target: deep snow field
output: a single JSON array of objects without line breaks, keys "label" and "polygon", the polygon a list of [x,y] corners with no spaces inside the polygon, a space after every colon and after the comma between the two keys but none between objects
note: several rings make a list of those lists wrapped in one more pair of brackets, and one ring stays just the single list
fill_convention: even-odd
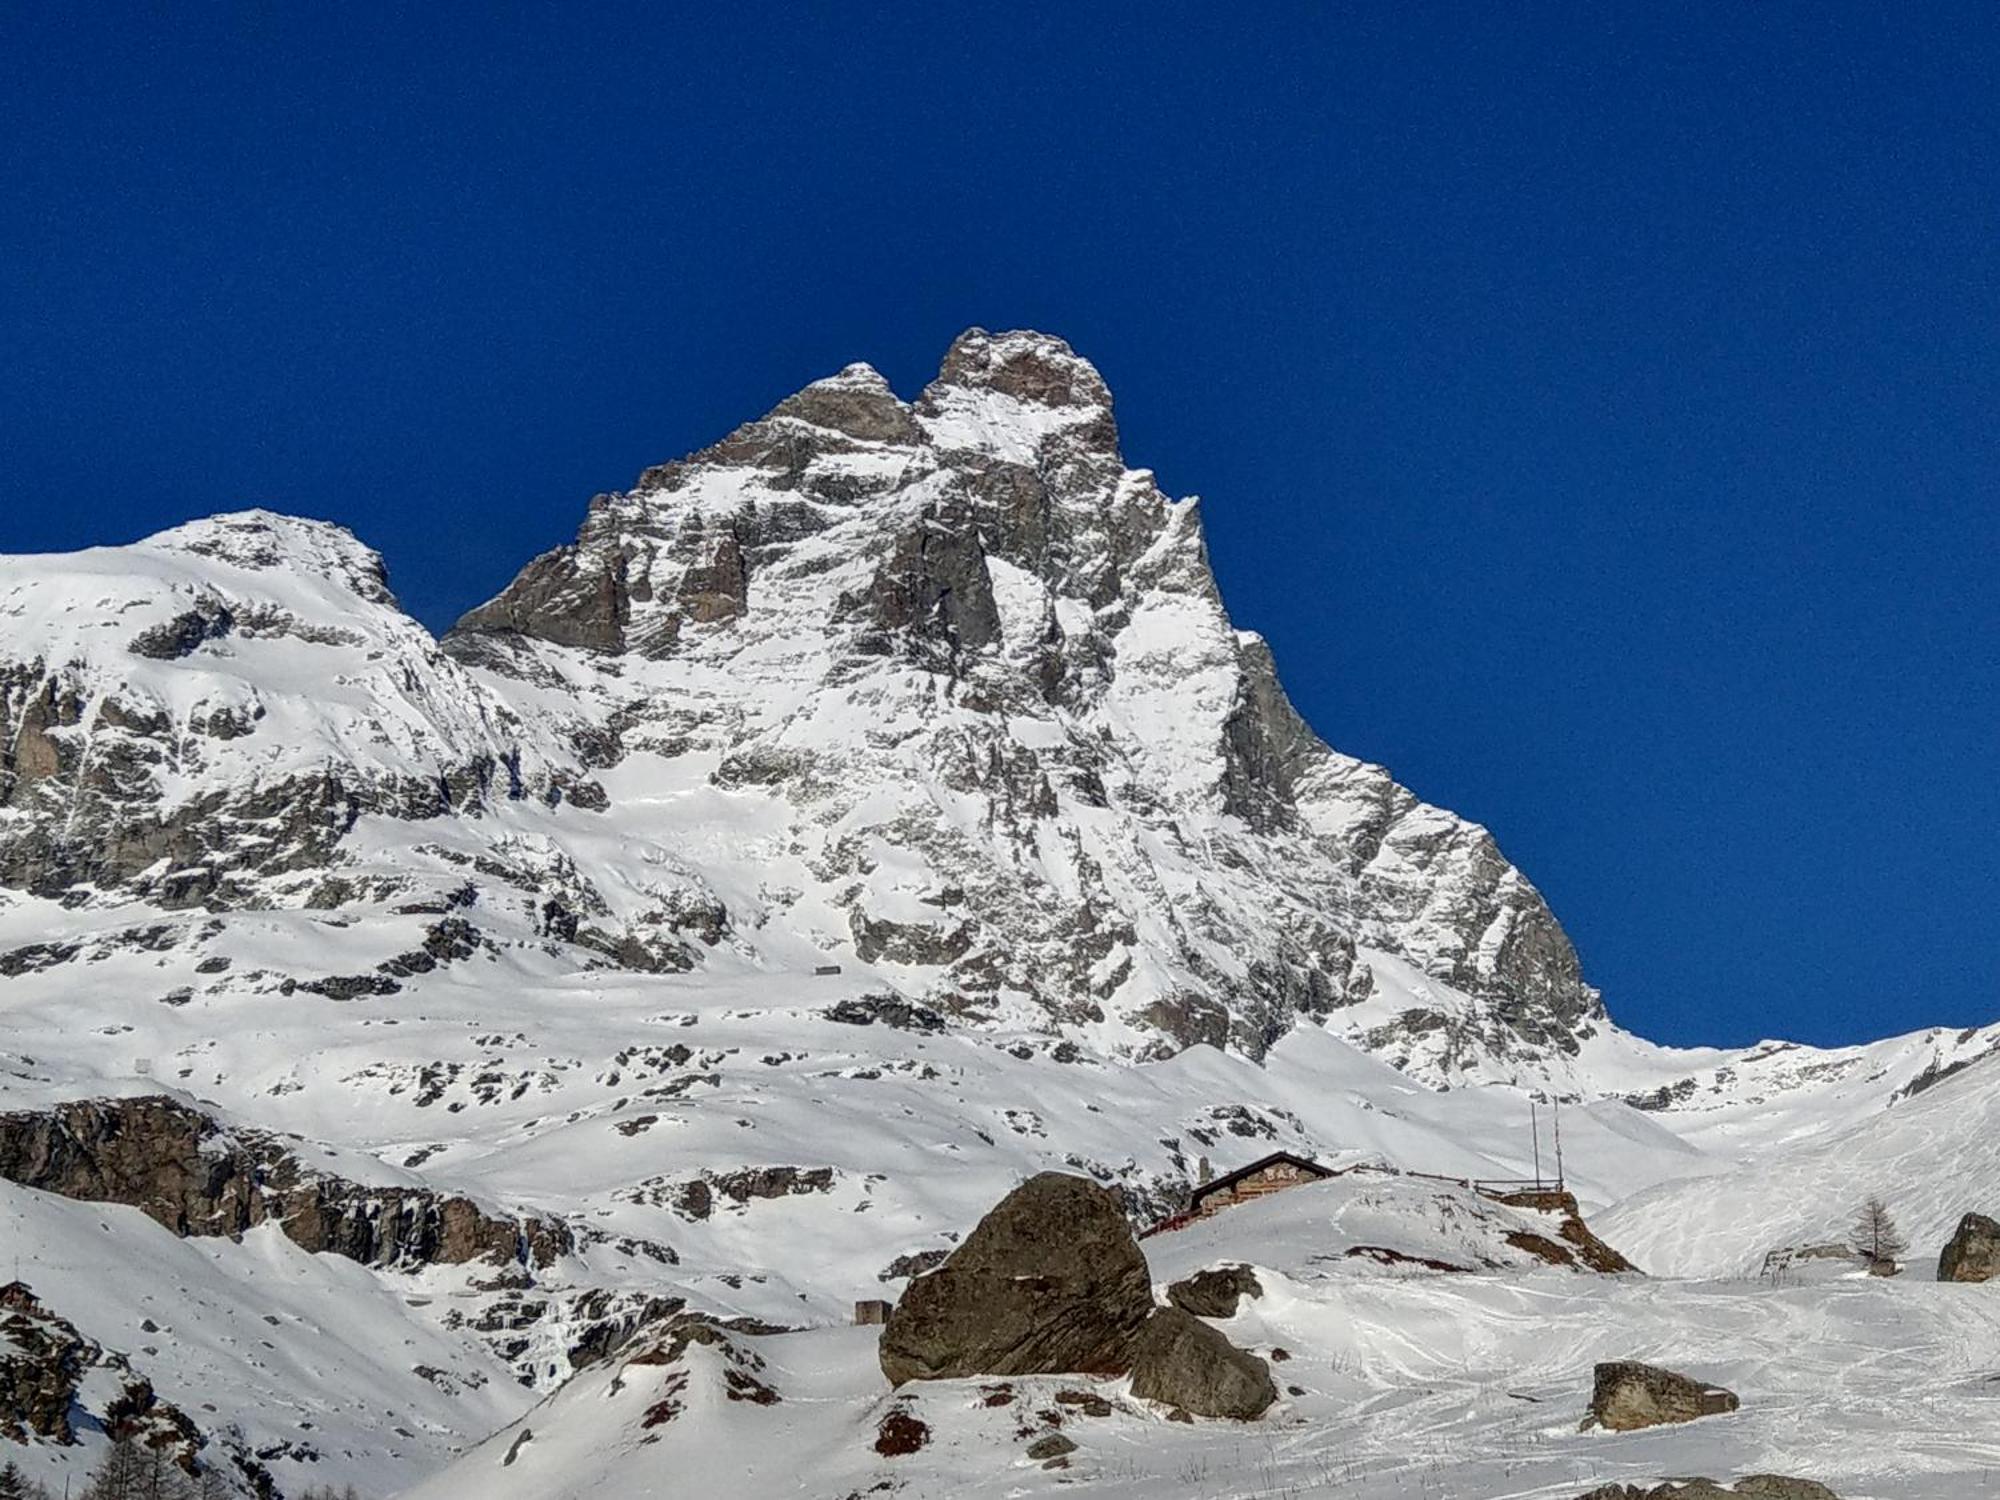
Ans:
[{"label": "deep snow field", "polygon": [[[86,1093],[174,1091],[299,1132],[332,1170],[364,1181],[445,1183],[501,1205],[557,1212],[598,1233],[538,1280],[552,1307],[511,1363],[450,1314],[486,1308],[478,1265],[395,1274],[303,1252],[267,1228],[243,1241],[177,1240],[138,1213],[0,1188],[12,1273],[185,1406],[254,1411],[243,1436],[289,1484],[354,1482],[365,1495],[448,1500],[709,1494],[1027,1495],[1083,1485],[1109,1496],[1313,1495],[1562,1500],[1604,1481],[1773,1470],[1823,1479],[1849,1500],[1936,1500],[1978,1494],[2000,1473],[2000,1294],[1930,1282],[1936,1249],[1964,1209],[1999,1202],[2000,1070],[1985,1062],[1889,1103],[1948,1046],[1974,1053],[1991,1039],[1923,1035],[1838,1054],[1758,1048],[1726,1065],[1609,1034],[1586,1062],[1642,1088],[1706,1067],[1734,1069],[1707,1109],[1654,1112],[1603,1099],[1563,1110],[1564,1165],[1594,1229],[1654,1276],[1603,1276],[1509,1262],[1463,1275],[1376,1266],[1340,1254],[1355,1242],[1476,1265],[1480,1234],[1437,1218],[1439,1186],[1370,1174],[1302,1188],[1143,1241],[1159,1284],[1216,1261],[1255,1264],[1267,1291],[1224,1328],[1240,1346],[1291,1355],[1272,1368],[1290,1394],[1259,1424],[1173,1423],[1122,1396],[1117,1382],[1021,1381],[1010,1405],[989,1407],[980,1382],[907,1387],[901,1404],[933,1433],[920,1452],[884,1459],[873,1444],[893,1398],[875,1366],[873,1330],[845,1327],[854,1299],[896,1295],[892,1259],[952,1245],[1015,1180],[1041,1169],[1079,1170],[1141,1193],[1208,1157],[1219,1172],[1276,1149],[1469,1177],[1531,1174],[1526,1092],[1502,1085],[1431,1090],[1319,1028],[1299,1028],[1258,1064],[1202,1047],[1145,1067],[1052,1059],[1047,1036],[843,1024],[825,1012],[868,993],[866,976],[551,974],[529,946],[436,976],[395,1016],[329,1001],[248,996],[135,1008],[128,997],[170,988],[188,955],[113,953],[83,994],[44,974],[15,980],[2,1100],[13,1109]],[[684,1413],[652,1430],[640,1424],[674,1369],[608,1362],[568,1378],[569,1295],[601,1285],[688,1297],[692,1308],[799,1330],[738,1340],[782,1399],[770,1407],[726,1399],[710,1348],[690,1349]],[[1742,1412],[1652,1434],[1578,1434],[1595,1360],[1651,1359],[1737,1389]],[[1778,1285],[1755,1276],[1766,1249],[1838,1238],[1859,1195],[1885,1195],[1917,1247],[1909,1271],[1891,1282],[1848,1274]],[[677,1213],[670,1195],[705,1160],[831,1168],[824,1188]],[[316,940],[354,954],[356,930],[317,936],[310,914],[270,913],[233,925],[229,942],[281,946],[303,968]],[[1045,1471],[1020,1455],[1054,1409],[1080,1447],[1067,1470]],[[1093,1419],[1053,1402],[1057,1389],[1101,1392],[1113,1414]],[[61,1456],[37,1447],[23,1457],[56,1476]],[[28,1060],[65,1037],[60,1068]],[[141,1286],[120,1273],[134,1263],[160,1268]]]},{"label": "deep snow field", "polygon": [[[675,1375],[663,1366],[594,1369],[411,1496],[413,1500],[549,1500],[572,1495],[1022,1496],[1088,1489],[1093,1495],[1213,1500],[1325,1495],[1354,1500],[1566,1500],[1603,1482],[1775,1472],[1819,1478],[1849,1500],[1967,1500],[2000,1484],[2000,1301],[1985,1288],[1853,1276],[1781,1289],[1755,1280],[1687,1281],[1542,1270],[1493,1275],[1390,1271],[1340,1256],[1327,1216],[1352,1190],[1339,1182],[1301,1187],[1144,1243],[1159,1283],[1220,1260],[1251,1259],[1266,1292],[1221,1326],[1240,1347],[1290,1355],[1272,1367],[1287,1394],[1261,1422],[1173,1424],[1124,1394],[1124,1384],[1073,1377],[919,1383],[892,1397],[875,1368],[873,1330],[835,1327],[747,1342],[768,1362],[759,1377],[784,1398],[772,1406],[726,1400],[709,1350],[691,1350],[685,1412],[649,1430],[643,1418]],[[1658,1360],[1740,1392],[1741,1412],[1629,1435],[1579,1431],[1594,1361],[1617,1358]],[[908,1411],[931,1430],[918,1453],[884,1458],[873,1451],[879,1424],[890,1410]],[[1078,1446],[1067,1469],[1046,1471],[1023,1450],[1050,1430],[1049,1412]],[[1101,1394],[1112,1413],[1092,1418],[1057,1392]],[[1428,1228],[1406,1215],[1407,1243],[1423,1244]]]}]

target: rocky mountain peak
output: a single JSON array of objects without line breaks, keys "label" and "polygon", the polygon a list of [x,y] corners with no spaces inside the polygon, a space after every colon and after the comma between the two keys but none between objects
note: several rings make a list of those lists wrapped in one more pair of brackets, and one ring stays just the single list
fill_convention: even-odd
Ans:
[{"label": "rocky mountain peak", "polygon": [[[1019,1000],[1060,1024],[1102,1027],[1118,1047],[1237,1045],[1256,1054],[1304,1016],[1326,1016],[1372,993],[1363,945],[1401,956],[1483,1001],[1477,1036],[1450,1025],[1458,1056],[1566,1046],[1600,1014],[1559,926],[1482,830],[1418,802],[1380,771],[1331,752],[1290,705],[1263,640],[1231,625],[1209,567],[1196,505],[1172,500],[1120,455],[1110,393],[1095,368],[1058,337],[971,329],[952,343],[936,380],[907,404],[867,365],[816,382],[708,449],[646,471],[631,491],[595,500],[574,543],[536,560],[495,600],[466,616],[446,647],[512,697],[511,681],[591,684],[560,733],[613,764],[656,754],[712,757],[711,783],[809,816],[814,881],[833,881],[844,930],[827,938],[961,1014]],[[622,658],[617,676],[584,671],[576,651]]]},{"label": "rocky mountain peak", "polygon": [[839,374],[818,380],[778,405],[766,420],[791,419],[861,441],[910,444],[921,440],[908,405],[895,395],[885,378],[869,364],[857,363],[845,367]]},{"label": "rocky mountain peak", "polygon": [[[0,687],[0,884],[75,903],[136,900],[170,910],[399,900],[427,918],[355,973],[307,977],[333,994],[381,993],[489,942],[475,873],[536,897],[533,935],[594,962],[655,972],[701,965],[713,946],[779,968],[827,955],[870,971],[889,992],[974,1024],[1029,1024],[1117,1055],[1152,1056],[1204,1042],[1257,1056],[1302,1021],[1332,1024],[1439,1076],[1571,1053],[1603,1017],[1554,916],[1484,832],[1326,746],[1289,703],[1266,643],[1231,623],[1209,567],[1198,510],[1123,462],[1102,377],[1060,338],[969,330],[913,404],[864,364],[813,383],[717,442],[590,503],[574,542],[536,559],[440,644],[395,608],[379,556],[339,527],[257,511],[212,517],[130,547],[0,569],[0,602],[16,621]],[[1383,1007],[1377,975],[1399,964],[1447,990],[1435,1003]],[[708,800],[783,836],[753,855],[708,826]],[[452,826],[450,854],[419,824]]]},{"label": "rocky mountain peak", "polygon": [[1027,404],[1055,408],[1087,408],[1109,412],[1112,404],[1111,393],[1096,368],[1061,338],[1025,329],[992,334],[976,326],[959,335],[948,349],[930,394],[938,398],[946,390],[994,391]]},{"label": "rocky mountain peak", "polygon": [[196,520],[146,538],[138,547],[150,551],[205,559],[250,572],[284,574],[296,579],[322,578],[370,604],[396,607],[383,557],[342,525],[255,508]]}]

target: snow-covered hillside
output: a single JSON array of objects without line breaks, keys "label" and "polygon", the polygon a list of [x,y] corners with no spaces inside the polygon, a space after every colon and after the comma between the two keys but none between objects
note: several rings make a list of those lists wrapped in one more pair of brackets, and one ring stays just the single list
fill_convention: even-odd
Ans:
[{"label": "snow-covered hillside", "polygon": [[[201,520],[131,546],[0,561],[0,1158],[41,1188],[2,1184],[12,1270],[47,1311],[151,1381],[248,1485],[356,1484],[377,1497],[414,1485],[552,1392],[505,1482],[528,1485],[550,1453],[618,1447],[576,1412],[629,1405],[604,1354],[683,1309],[723,1319],[806,1400],[769,1408],[700,1395],[664,1443],[720,1453],[752,1444],[862,1483],[881,1402],[847,1313],[942,1256],[1013,1182],[1051,1168],[1113,1185],[1141,1224],[1168,1214],[1196,1181],[1275,1151],[1455,1178],[1525,1178],[1554,1169],[1556,1098],[1566,1178],[1598,1232],[1656,1275],[1739,1275],[1772,1248],[1836,1231],[1864,1191],[1889,1197],[1924,1250],[1965,1209],[2000,1206],[2000,1170],[1980,1149],[2000,1030],[1920,1034],[1850,1049],[1663,1050],[1613,1025],[1549,908],[1486,833],[1323,744],[1289,707],[1263,642],[1231,624],[1207,568],[1197,510],[1125,464],[1099,375],[1059,339],[972,331],[912,403],[861,365],[814,384],[719,443],[591,503],[576,543],[537,560],[440,643],[397,608],[380,558],[338,526],[254,511]],[[1273,1266],[1303,1311],[1298,1358],[1333,1404],[1299,1409],[1314,1438],[1269,1437],[1283,1483],[1309,1484],[1329,1453],[1463,1441],[1503,1467],[1356,1469],[1384,1494],[1488,1495],[1528,1432],[1503,1391],[1443,1417],[1444,1392],[1515,1383],[1567,1392],[1586,1348],[1663,1344],[1673,1318],[1720,1333],[1757,1303],[1751,1288],[1572,1286],[1505,1257],[1475,1284]],[[1133,1454],[1092,1478],[1191,1497],[1262,1436],[1169,1433],[1120,1406]],[[49,1124],[70,1100],[150,1098],[213,1126],[193,1149],[141,1137],[114,1111],[122,1176],[100,1170],[110,1139]],[[1349,1212],[1487,1223],[1484,1202],[1373,1172],[1381,1197]],[[23,1451],[50,1473],[87,1463],[115,1390],[79,1385],[75,1447],[38,1437]],[[1890,1339],[1898,1284],[1826,1293],[1843,1339]],[[967,1454],[1012,1420],[917,1397]],[[900,1472],[972,1494],[990,1479],[937,1453]],[[280,1187],[210,1181],[243,1142]],[[451,1233],[357,1231],[379,1199],[383,1221],[453,1223]],[[1237,1259],[1282,1255],[1232,1212]],[[1520,1328],[1533,1305],[1569,1332],[1541,1349]],[[473,1496],[490,1446],[434,1493]],[[1326,1216],[1294,1230],[1331,1244],[1350,1221]],[[1986,1359],[1975,1318],[1958,1362]],[[1211,1225],[1148,1246],[1206,1244]],[[1481,1342],[1454,1356],[1453,1318]],[[1972,1447],[1935,1471],[1973,1472]]]},{"label": "snow-covered hillside", "polygon": [[[1369,1238],[1402,1244],[1410,1254],[1445,1258],[1475,1243],[1413,1191],[1374,1192],[1366,1205],[1329,1183],[1288,1192],[1145,1244],[1159,1282],[1220,1260],[1249,1263],[1262,1289],[1220,1326],[1235,1343],[1271,1361],[1283,1398],[1259,1423],[1178,1423],[1131,1395],[1128,1381],[1071,1376],[920,1382],[891,1393],[876,1368],[873,1329],[836,1327],[664,1351],[649,1347],[591,1370],[412,1493],[412,1500],[559,1500],[605,1494],[664,1497],[688,1492],[837,1497],[883,1493],[925,1497],[1053,1495],[1079,1487],[1108,1498],[1326,1496],[1349,1500],[1570,1500],[1603,1483],[1775,1472],[1816,1477],[1850,1500],[1963,1500],[1986,1491],[2000,1456],[1989,1421],[2000,1334],[2000,1301],[1980,1287],[1890,1284],[1858,1274],[1814,1289],[1592,1275],[1546,1268],[1452,1275],[1341,1254],[1327,1223],[1366,1214]],[[1595,1361],[1632,1358],[1666,1361],[1742,1393],[1741,1411],[1681,1427],[1629,1433],[1580,1432]],[[1028,1451],[1056,1432],[1076,1445],[1053,1472]],[[754,1377],[755,1398],[730,1373]]]},{"label": "snow-covered hillside", "polygon": [[1609,1234],[1646,1269],[1665,1276],[1753,1275],[1773,1248],[1844,1242],[1859,1204],[1872,1195],[1890,1206],[1898,1225],[1911,1242],[1913,1260],[1926,1274],[1965,1211],[1996,1203],[1994,1144],[2000,1137],[2000,1061],[1988,1058],[1937,1081],[1888,1109],[1850,1110],[1830,1099],[1816,1130],[1794,1126],[1800,1141],[1751,1150],[1715,1179],[1665,1182],[1624,1197],[1603,1218]]}]

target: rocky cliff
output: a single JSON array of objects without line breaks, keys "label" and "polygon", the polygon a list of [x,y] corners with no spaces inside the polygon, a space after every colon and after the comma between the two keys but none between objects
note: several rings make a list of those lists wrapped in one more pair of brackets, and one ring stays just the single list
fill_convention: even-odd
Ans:
[{"label": "rocky cliff", "polygon": [[[1482,1002],[1453,1045],[1482,1057],[1571,1051],[1602,1013],[1548,907],[1482,829],[1420,802],[1382,771],[1332,752],[1291,709],[1262,640],[1232,627],[1207,564],[1196,502],[1171,500],[1120,455],[1110,395],[1095,369],[1056,338],[972,331],[953,343],[933,384],[907,404],[865,365],[815,383],[705,451],[646,471],[632,490],[593,501],[575,543],[542,557],[439,645],[396,608],[380,558],[337,527],[253,511],[194,523],[135,546],[0,565],[0,885],[72,906],[137,902],[164,913],[425,903],[441,914],[494,889],[537,892],[535,934],[580,951],[577,961],[651,971],[690,968],[717,942],[780,926],[961,1018],[1031,1014],[1118,1051],[1145,1056],[1203,1041],[1257,1055],[1302,1017],[1324,1016],[1372,992],[1371,950],[1396,956]],[[685,858],[702,839],[656,793],[687,781],[782,825],[785,869]],[[475,910],[359,974],[281,976],[346,995],[391,993],[415,969],[470,956],[490,927]],[[592,854],[607,821],[650,847],[642,878]],[[1389,1024],[1382,1046],[1439,1024],[1423,1015]],[[62,958],[40,949],[0,959],[18,967]]]},{"label": "rocky cliff", "polygon": [[1420,802],[1381,770],[1334,753],[1297,716],[1261,638],[1233,629],[1208,566],[1196,502],[1171,500],[1121,457],[1110,394],[1095,369],[1056,338],[972,330],[953,343],[934,383],[906,404],[866,365],[815,383],[707,450],[645,472],[632,490],[594,500],[575,543],[537,559],[496,599],[467,615],[445,645],[525,717],[560,687],[556,732],[603,768],[677,762],[715,787],[774,803],[811,885],[765,892],[747,921],[809,920],[826,946],[883,965],[932,1004],[968,1017],[1020,1006],[1146,1052],[1205,1042],[1258,1054],[1301,1017],[1322,1016],[1371,992],[1367,949],[1394,954],[1486,1003],[1472,1047],[1500,1053],[1571,1048],[1602,1016],[1561,927],[1484,830]]},{"label": "rocky cliff", "polygon": [[0,1179],[72,1199],[136,1207],[178,1236],[237,1235],[269,1221],[305,1250],[335,1254],[370,1265],[402,1267],[482,1261],[545,1266],[572,1244],[561,1224],[496,1215],[466,1197],[400,1185],[364,1185],[307,1165],[293,1146],[264,1131],[228,1131],[208,1115],[168,1096],[73,1101],[48,1110],[0,1114]]}]

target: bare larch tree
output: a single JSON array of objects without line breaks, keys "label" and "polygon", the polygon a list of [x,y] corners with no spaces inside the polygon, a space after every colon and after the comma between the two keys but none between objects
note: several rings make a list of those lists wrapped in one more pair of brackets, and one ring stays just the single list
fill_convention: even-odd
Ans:
[{"label": "bare larch tree", "polygon": [[1894,1263],[1908,1250],[1908,1243],[1901,1235],[1882,1200],[1871,1195],[1858,1209],[1851,1233],[1856,1252],[1874,1264]]}]

